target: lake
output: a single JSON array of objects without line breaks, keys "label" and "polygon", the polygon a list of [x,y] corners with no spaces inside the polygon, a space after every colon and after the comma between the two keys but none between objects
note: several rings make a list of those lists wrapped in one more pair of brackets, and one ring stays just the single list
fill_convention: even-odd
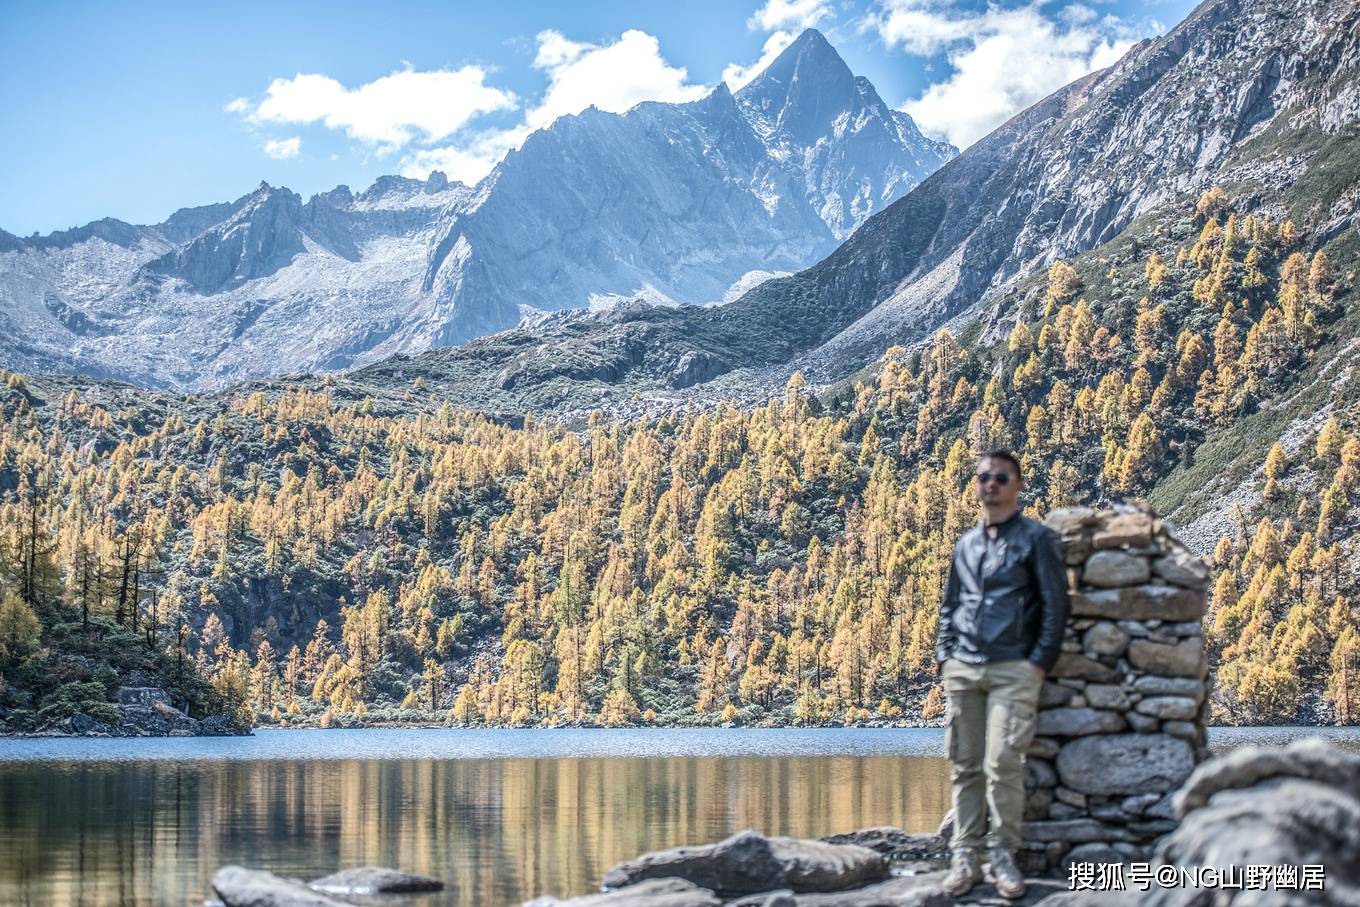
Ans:
[{"label": "lake", "polygon": [[[749,826],[768,834],[812,836],[890,824],[912,832],[934,830],[948,807],[948,776],[939,729],[581,729],[519,730],[370,729],[366,730],[261,730],[246,738],[61,739],[0,740],[0,905],[181,905],[201,903],[215,868],[231,862],[307,879],[362,863],[392,866],[440,877],[450,886],[443,895],[401,903],[496,907],[548,893],[564,896],[593,891],[609,867],[644,850],[712,841]],[[1210,744],[1221,750],[1249,743],[1282,743],[1304,734],[1320,733],[1360,752],[1360,729],[1213,729]]]}]

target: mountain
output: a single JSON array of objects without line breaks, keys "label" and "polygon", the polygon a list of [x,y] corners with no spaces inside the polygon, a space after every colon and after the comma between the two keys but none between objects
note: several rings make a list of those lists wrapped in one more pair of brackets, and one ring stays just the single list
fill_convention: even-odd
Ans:
[{"label": "mountain", "polygon": [[[524,405],[587,410],[595,401],[761,395],[795,368],[826,382],[853,372],[894,344],[913,344],[944,324],[961,326],[1001,301],[1054,260],[1099,250],[1157,211],[1174,211],[1218,183],[1252,208],[1317,223],[1323,243],[1357,223],[1360,169],[1355,139],[1360,110],[1360,6],[1355,0],[1206,0],[1168,34],[1141,42],[1114,65],[1077,80],[1024,111],[947,163],[905,196],[869,219],[829,256],[801,273],[764,282],[727,306],[669,311],[638,307],[605,313],[566,315],[390,368],[421,373],[464,403],[488,396],[509,410]],[[791,90],[780,97],[797,109],[818,104]],[[532,380],[515,380],[524,391],[507,395],[506,378],[519,373]],[[723,376],[707,389],[692,386]]]},{"label": "mountain", "polygon": [[0,358],[30,371],[63,371],[121,378],[145,385],[198,386],[297,367],[338,368],[394,330],[419,292],[420,275],[434,222],[446,211],[473,198],[473,191],[436,173],[425,182],[386,176],[358,196],[343,186],[305,202],[296,193],[264,184],[233,203],[181,210],[159,225],[135,226],[109,220],[45,237],[0,242],[0,343]]},{"label": "mountain", "polygon": [[424,182],[386,176],[358,196],[344,186],[308,199],[266,183],[234,202],[183,210],[158,225],[136,226],[108,219],[69,231],[25,239],[0,232],[0,363],[28,371],[75,371],[151,385],[202,388],[294,370],[335,370],[461,342],[515,326],[525,315],[612,304],[639,296],[653,304],[718,303],[771,276],[796,271],[826,255],[870,216],[902,195],[955,153],[950,146],[924,138],[907,116],[888,107],[867,80],[855,77],[821,33],[808,29],[760,75],[734,95],[721,83],[708,97],[686,104],[643,103],[621,115],[590,108],[531,135],[474,188],[450,182],[437,172]]},{"label": "mountain", "polygon": [[[923,351],[896,350],[855,382],[815,396],[797,375],[767,405],[709,407],[653,419],[591,418],[585,427],[542,418],[503,419],[451,405],[415,360],[397,358],[362,372],[253,383],[210,394],[175,394],[80,377],[0,375],[0,492],[0,617],[10,627],[0,654],[0,733],[87,727],[116,717],[106,697],[118,687],[203,679],[243,719],[276,724],[850,724],[929,720],[940,715],[932,642],[951,547],[978,514],[966,489],[976,449],[1006,444],[1024,463],[1026,514],[1147,494],[1196,553],[1211,557],[1213,600],[1201,632],[1215,675],[1204,691],[1215,723],[1356,723],[1360,683],[1360,578],[1349,568],[1360,556],[1360,310],[1355,301],[1360,238],[1353,230],[1317,248],[1318,225],[1248,210],[1253,199],[1212,190],[1026,286],[1014,317],[956,337],[942,330]],[[1203,584],[1204,570],[1172,557],[1153,568],[1165,582]],[[1124,507],[1129,539],[1154,525]],[[159,681],[119,681],[159,662]],[[1121,656],[1106,653],[1094,670],[1116,670]]]}]

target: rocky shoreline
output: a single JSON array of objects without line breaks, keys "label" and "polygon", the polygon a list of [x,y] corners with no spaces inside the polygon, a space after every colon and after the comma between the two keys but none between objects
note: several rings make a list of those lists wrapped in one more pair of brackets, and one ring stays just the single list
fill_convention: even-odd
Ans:
[{"label": "rocky shoreline", "polygon": [[121,686],[114,692],[112,705],[120,719],[115,723],[107,723],[80,712],[47,725],[36,731],[2,735],[14,738],[137,737],[238,736],[250,733],[235,729],[229,716],[215,714],[198,720],[174,705],[169,695],[162,688],[151,686]]}]

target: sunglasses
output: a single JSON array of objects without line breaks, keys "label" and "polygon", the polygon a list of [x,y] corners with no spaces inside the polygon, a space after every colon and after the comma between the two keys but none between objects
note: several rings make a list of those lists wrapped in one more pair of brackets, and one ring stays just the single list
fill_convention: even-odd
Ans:
[{"label": "sunglasses", "polygon": [[999,485],[1006,485],[1010,480],[1009,474],[1006,472],[991,473],[987,472],[978,472],[975,476],[979,484],[984,484],[989,481],[993,480]]}]

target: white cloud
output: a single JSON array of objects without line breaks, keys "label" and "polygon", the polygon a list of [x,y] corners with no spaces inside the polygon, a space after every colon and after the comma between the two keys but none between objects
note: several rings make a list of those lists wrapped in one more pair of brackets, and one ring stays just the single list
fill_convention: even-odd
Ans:
[{"label": "white cloud", "polygon": [[625,31],[615,43],[600,45],[574,41],[551,29],[537,35],[538,48],[532,65],[548,75],[549,84],[540,101],[527,110],[521,123],[513,127],[463,136],[451,145],[421,149],[408,154],[401,162],[403,175],[423,178],[431,169],[442,169],[449,177],[472,185],[491,170],[509,151],[517,148],[532,131],[545,127],[561,116],[578,114],[591,106],[607,112],[621,113],[644,101],[687,102],[703,97],[711,90],[706,86],[689,83],[687,69],[670,65],[661,54],[657,38],[640,30]]},{"label": "white cloud", "polygon": [[290,137],[286,139],[266,141],[263,147],[263,151],[267,156],[276,160],[285,160],[297,157],[300,152],[301,144],[301,137]]},{"label": "white cloud", "polygon": [[721,79],[728,84],[730,90],[735,92],[747,84],[770,64],[797,36],[791,31],[776,31],[767,38],[758,60],[748,66],[733,63],[724,68]]},{"label": "white cloud", "polygon": [[767,0],[750,18],[747,24],[749,28],[767,31],[802,29],[813,27],[832,14],[828,0]]},{"label": "white cloud", "polygon": [[976,13],[957,9],[946,0],[883,0],[880,9],[863,20],[862,27],[877,31],[884,42],[922,56],[945,52],[953,74],[901,106],[925,132],[942,136],[961,148],[973,143],[1012,116],[1074,79],[1119,60],[1139,35],[1126,23],[1109,15],[1098,23],[1089,7],[1074,3],[1058,14],[1061,24],[1041,13],[1042,0],[1016,8],[991,7]]},{"label": "white cloud", "polygon": [[[486,84],[487,70],[469,65],[456,70],[418,71],[408,68],[351,89],[324,74],[302,74],[272,81],[259,104],[240,97],[226,105],[227,112],[240,114],[253,123],[323,124],[375,149],[378,157],[405,149],[399,168],[404,175],[422,177],[435,168],[464,183],[475,183],[532,132],[565,115],[578,114],[590,106],[618,114],[644,101],[685,102],[703,98],[711,88],[690,82],[686,68],[670,65],[662,55],[657,38],[640,30],[626,30],[614,43],[596,44],[573,41],[555,30],[540,32],[533,67],[547,74],[549,84],[539,102],[528,107],[518,125],[472,132],[467,125],[478,115],[518,108],[514,93]],[[266,144],[267,153],[285,155],[290,141]]]},{"label": "white cloud", "polygon": [[486,70],[476,66],[465,66],[457,70],[416,71],[408,68],[351,89],[324,74],[299,74],[289,79],[275,79],[267,88],[264,99],[254,106],[240,98],[228,105],[228,110],[244,114],[253,122],[304,124],[320,122],[333,129],[342,129],[352,138],[388,152],[418,139],[428,142],[446,139],[479,114],[515,108],[517,100],[512,92],[485,84]]},{"label": "white cloud", "polygon": [[601,46],[574,42],[555,31],[544,31],[537,36],[539,47],[533,66],[548,73],[550,84],[541,102],[527,112],[525,123],[531,128],[546,126],[561,116],[580,113],[591,105],[608,112],[623,112],[643,101],[686,102],[703,97],[709,90],[706,86],[689,83],[686,68],[672,66],[662,57],[657,38],[640,30],[627,30],[616,43]]}]

